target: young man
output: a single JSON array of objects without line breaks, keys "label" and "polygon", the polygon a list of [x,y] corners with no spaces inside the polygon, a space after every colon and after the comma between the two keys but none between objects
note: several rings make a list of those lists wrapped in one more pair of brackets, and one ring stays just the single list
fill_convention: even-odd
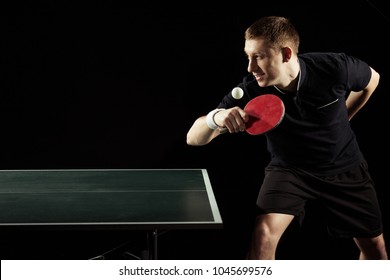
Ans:
[{"label": "young man", "polygon": [[248,60],[248,74],[238,86],[244,90],[244,96],[237,100],[231,92],[224,97],[215,110],[195,120],[187,135],[187,144],[196,146],[205,145],[224,132],[235,133],[244,131],[249,117],[243,109],[246,103],[253,98],[265,93],[275,94],[283,100],[285,108],[285,115],[278,127],[265,134],[271,159],[265,170],[265,175],[257,200],[259,215],[257,216],[250,249],[247,256],[248,259],[275,259],[278,242],[287,228],[294,218],[302,221],[304,214],[306,201],[315,199],[322,203],[326,210],[329,233],[336,236],[353,238],[360,251],[359,259],[388,259],[383,233],[381,212],[372,180],[365,161],[349,122],[354,115],[364,106],[379,83],[379,74],[364,61],[342,53],[314,53],[298,54],[300,39],[295,28],[288,18],[273,16],[262,18],[252,24],[245,32],[245,50]]}]

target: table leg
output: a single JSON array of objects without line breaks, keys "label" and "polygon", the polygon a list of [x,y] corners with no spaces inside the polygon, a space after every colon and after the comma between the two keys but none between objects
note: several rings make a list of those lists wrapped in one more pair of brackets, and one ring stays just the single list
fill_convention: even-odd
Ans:
[{"label": "table leg", "polygon": [[151,259],[155,260],[157,259],[158,251],[158,231],[157,229],[153,229],[153,230],[147,232],[147,247],[145,259]]}]

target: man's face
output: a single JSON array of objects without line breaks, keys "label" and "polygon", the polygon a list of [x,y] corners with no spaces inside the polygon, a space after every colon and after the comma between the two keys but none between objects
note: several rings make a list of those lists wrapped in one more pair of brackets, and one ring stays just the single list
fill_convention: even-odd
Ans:
[{"label": "man's face", "polygon": [[252,73],[261,87],[276,85],[278,84],[281,78],[284,67],[283,64],[283,55],[281,51],[274,48],[267,42],[262,38],[258,38],[254,39],[246,40],[244,50],[247,56],[248,60],[248,72]]}]

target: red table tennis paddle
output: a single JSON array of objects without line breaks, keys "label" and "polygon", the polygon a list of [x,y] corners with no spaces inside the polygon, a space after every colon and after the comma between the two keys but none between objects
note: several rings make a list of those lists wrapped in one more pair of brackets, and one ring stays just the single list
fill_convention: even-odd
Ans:
[{"label": "red table tennis paddle", "polygon": [[246,130],[248,134],[254,135],[258,135],[263,134],[273,129],[280,124],[284,116],[285,110],[284,104],[282,100],[277,96],[273,94],[264,94],[250,100],[245,106],[244,111],[249,114],[249,119],[246,123]]}]

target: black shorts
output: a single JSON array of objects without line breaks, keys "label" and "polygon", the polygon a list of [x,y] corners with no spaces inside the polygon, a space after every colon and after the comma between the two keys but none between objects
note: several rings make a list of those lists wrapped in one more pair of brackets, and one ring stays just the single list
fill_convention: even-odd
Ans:
[{"label": "black shorts", "polygon": [[308,200],[316,200],[324,206],[329,233],[334,236],[343,237],[374,237],[380,235],[383,229],[381,213],[373,181],[369,173],[366,162],[363,162],[359,167],[354,170],[339,174],[330,176],[321,176],[315,175],[300,169],[275,166],[268,166],[265,170],[265,176],[257,200],[257,207],[261,213],[281,213],[294,215],[301,223],[305,214],[305,205]]}]

